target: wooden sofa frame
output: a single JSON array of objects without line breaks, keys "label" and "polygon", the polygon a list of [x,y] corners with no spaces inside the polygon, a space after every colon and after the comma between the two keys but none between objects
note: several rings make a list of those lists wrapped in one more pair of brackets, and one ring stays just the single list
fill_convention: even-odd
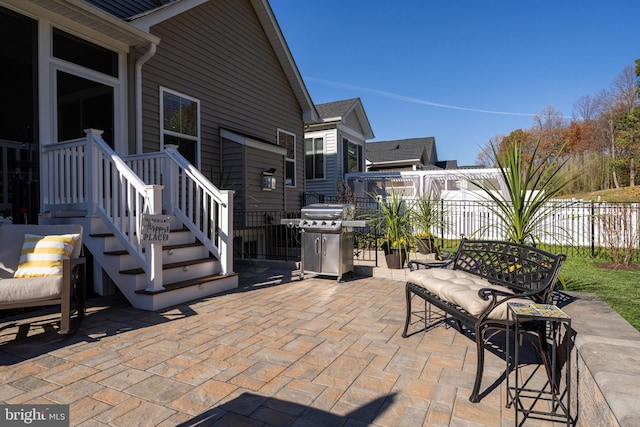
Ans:
[{"label": "wooden sofa frame", "polygon": [[[480,399],[479,392],[483,375],[485,334],[490,329],[504,330],[514,325],[504,320],[497,320],[489,318],[490,313],[497,307],[515,298],[525,298],[537,303],[551,303],[553,291],[562,264],[566,258],[565,254],[555,255],[532,246],[507,242],[463,239],[454,256],[445,261],[433,263],[410,261],[409,266],[412,271],[434,268],[447,268],[464,272],[485,279],[494,286],[480,289],[477,295],[489,304],[480,315],[474,316],[459,306],[443,299],[416,283],[412,283],[410,277],[406,284],[406,320],[402,336],[407,338],[412,316],[417,316],[424,321],[426,330],[428,318],[424,312],[412,312],[412,296],[418,296],[427,303],[438,307],[453,318],[462,333],[462,324],[471,328],[475,334],[477,350],[477,365],[475,381],[469,400],[477,403]],[[536,332],[540,340],[540,351],[548,373],[550,368],[547,359],[546,322],[526,322],[519,326],[526,330]]]},{"label": "wooden sofa frame", "polygon": [[[60,305],[61,318],[59,332],[61,334],[71,334],[71,315],[75,313],[77,317],[76,330],[79,326],[85,314],[85,259],[82,255],[82,226],[73,224],[65,225],[39,225],[5,224],[0,227],[12,227],[20,231],[22,237],[25,233],[44,235],[79,233],[81,237],[77,244],[79,249],[74,249],[71,260],[63,260],[61,294],[48,299],[13,301],[6,301],[0,300],[0,310],[11,310],[20,308],[41,307]],[[19,253],[22,246],[22,241],[18,242],[11,242]]]}]

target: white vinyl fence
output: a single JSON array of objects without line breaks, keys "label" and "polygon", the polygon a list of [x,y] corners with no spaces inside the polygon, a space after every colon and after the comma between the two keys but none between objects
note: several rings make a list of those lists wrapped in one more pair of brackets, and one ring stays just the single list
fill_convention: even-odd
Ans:
[{"label": "white vinyl fence", "polygon": [[[535,234],[543,243],[563,246],[604,247],[614,246],[639,248],[638,229],[639,207],[638,203],[610,203],[568,200],[556,200],[551,202],[551,207],[547,210],[548,214],[540,220]],[[490,205],[492,201],[441,201],[441,214],[446,227],[431,232],[444,239],[457,239],[462,236],[480,239],[502,240],[505,236],[504,229],[500,220]]]}]

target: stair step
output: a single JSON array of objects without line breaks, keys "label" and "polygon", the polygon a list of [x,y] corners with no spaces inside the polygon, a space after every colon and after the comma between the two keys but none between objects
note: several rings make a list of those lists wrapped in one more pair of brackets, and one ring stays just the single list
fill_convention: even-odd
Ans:
[{"label": "stair step", "polygon": [[[92,237],[97,237],[101,238],[112,237],[114,236],[114,234],[110,232],[106,232],[102,233],[90,233],[89,236]],[[188,231],[188,230],[184,228],[179,228],[181,229],[174,229],[170,230],[170,233],[175,233]]]},{"label": "stair step", "polygon": [[[163,246],[163,250],[179,249],[183,248],[198,247],[202,246],[202,244],[198,242],[190,243]],[[128,254],[128,251],[124,250],[117,250],[113,251],[105,251],[104,254],[106,255],[119,256]],[[144,253],[144,247],[143,250]]]},{"label": "stair step", "polygon": [[232,274],[215,274],[202,277],[164,285],[164,289],[154,292],[145,290],[141,290],[135,291],[137,294],[152,295],[171,291],[185,288],[193,286],[197,286],[202,284],[231,277],[239,275],[237,272]]},{"label": "stair step", "polygon": [[[188,266],[214,261],[218,260],[214,257],[208,257],[206,258],[196,259],[192,260],[173,263],[165,264],[163,266],[163,270]],[[144,274],[144,270],[141,268],[133,268],[135,269],[121,270],[119,274],[126,274],[131,275]]]}]

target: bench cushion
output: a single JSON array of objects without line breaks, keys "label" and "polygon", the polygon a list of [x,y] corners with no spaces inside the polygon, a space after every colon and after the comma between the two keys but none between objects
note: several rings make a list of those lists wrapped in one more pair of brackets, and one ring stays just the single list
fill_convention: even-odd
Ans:
[{"label": "bench cushion", "polygon": [[[483,288],[494,288],[503,292],[512,293],[508,288],[491,284],[487,280],[463,271],[440,268],[433,268],[410,271],[407,276],[407,281],[423,288],[443,300],[460,307],[476,318],[480,316],[489,306],[491,300],[484,300],[478,295],[478,291]],[[491,311],[487,318],[495,320],[507,320],[507,304],[500,304]],[[527,303],[532,301],[526,299],[517,298],[510,300]]]},{"label": "bench cushion", "polygon": [[16,278],[4,279],[0,280],[0,302],[5,302],[16,303],[32,301],[44,301],[61,297],[62,281],[62,276],[50,276],[48,277]]}]

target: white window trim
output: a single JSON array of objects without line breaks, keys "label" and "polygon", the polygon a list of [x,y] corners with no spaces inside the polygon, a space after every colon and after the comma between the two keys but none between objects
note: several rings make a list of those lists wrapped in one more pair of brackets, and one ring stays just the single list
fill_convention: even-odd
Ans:
[{"label": "white window trim", "polygon": [[[343,176],[349,173],[360,173],[366,171],[365,158],[364,160],[365,154],[365,148],[364,144],[358,141],[353,140],[346,136],[342,134],[342,161],[343,163],[342,168],[343,172]],[[347,144],[353,144],[362,148],[362,158],[358,158],[359,167],[360,171],[351,172],[347,170],[349,164],[344,164],[344,160],[345,140]]]},{"label": "white window trim", "polygon": [[[280,143],[280,134],[282,133],[287,134],[293,136],[294,140],[294,148],[293,150],[294,154],[294,158],[289,158],[284,155],[285,168],[283,176],[284,176],[285,186],[288,188],[296,188],[298,179],[297,174],[298,170],[297,163],[297,137],[295,133],[279,128],[277,130],[277,135],[278,145],[281,146],[283,145]],[[286,162],[293,162],[294,168],[294,175],[293,177],[294,181],[294,185],[290,185],[286,184]]]},{"label": "white window trim", "polygon": [[[328,179],[327,174],[327,139],[325,135],[320,135],[316,136],[308,136],[304,138],[313,140],[316,139],[322,139],[323,143],[322,155],[323,157],[323,178],[317,178],[307,179],[307,181],[311,181],[316,182],[324,181]],[[305,150],[305,162],[306,160],[306,148]],[[305,178],[306,180],[306,175]]]},{"label": "white window trim", "polygon": [[[58,142],[57,79],[57,72],[61,71],[82,78],[113,87],[114,107],[113,116],[114,121],[113,138],[114,150],[120,154],[128,154],[127,123],[126,84],[126,57],[121,51],[92,39],[76,33],[66,28],[52,24],[44,20],[38,20],[38,81],[45,84],[39,84],[39,111],[41,135],[41,144],[45,145]],[[83,39],[101,46],[118,54],[118,77],[113,77],[85,67],[57,58],[53,56],[53,31],[54,27]],[[50,132],[47,139],[46,128]]]},{"label": "white window trim", "polygon": [[[201,169],[201,111],[200,100],[186,94],[161,86],[159,88],[159,100],[160,106],[159,111],[160,119],[159,123],[161,151],[164,151],[164,136],[167,135],[174,136],[195,141],[196,145],[196,168]],[[196,137],[164,129],[164,99],[163,95],[165,92],[187,99],[196,103],[197,107],[197,135]]]}]

